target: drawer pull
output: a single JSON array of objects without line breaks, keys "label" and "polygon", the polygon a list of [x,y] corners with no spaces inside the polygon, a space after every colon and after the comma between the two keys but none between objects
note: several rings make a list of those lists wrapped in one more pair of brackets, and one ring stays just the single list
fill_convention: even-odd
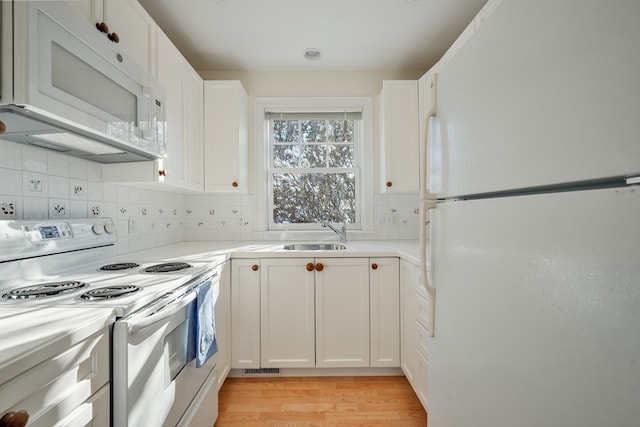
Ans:
[{"label": "drawer pull", "polygon": [[259,269],[258,265],[255,265],[255,264],[251,266],[251,268],[253,271],[257,271]]},{"label": "drawer pull", "polygon": [[306,270],[310,272],[314,270],[315,268],[313,263],[307,263],[306,266]]},{"label": "drawer pull", "polygon": [[324,267],[325,266],[321,263],[317,263],[315,267],[317,271],[323,271]]}]

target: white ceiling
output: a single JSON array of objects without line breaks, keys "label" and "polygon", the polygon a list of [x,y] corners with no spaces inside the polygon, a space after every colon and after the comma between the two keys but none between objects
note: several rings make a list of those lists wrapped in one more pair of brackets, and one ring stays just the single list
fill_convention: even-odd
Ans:
[{"label": "white ceiling", "polygon": [[[338,71],[426,70],[438,60],[487,0],[180,0],[138,0],[197,71],[239,70],[244,71],[270,70],[297,71],[303,70]],[[304,51],[309,48],[319,48],[323,54],[321,59],[311,61],[304,58]]]}]

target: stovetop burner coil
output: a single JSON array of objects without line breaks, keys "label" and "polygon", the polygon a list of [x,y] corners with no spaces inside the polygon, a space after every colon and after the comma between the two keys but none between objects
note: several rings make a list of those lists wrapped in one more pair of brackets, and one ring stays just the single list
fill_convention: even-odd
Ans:
[{"label": "stovetop burner coil", "polygon": [[191,265],[183,262],[171,262],[167,263],[164,263],[151,266],[144,269],[143,271],[147,273],[160,273],[173,272],[183,270],[191,267]]},{"label": "stovetop burner coil", "polygon": [[121,262],[123,263],[118,263],[108,264],[101,267],[100,266],[100,270],[105,271],[114,271],[125,270],[139,267],[140,265],[136,263],[130,262]]},{"label": "stovetop burner coil", "polygon": [[7,299],[31,299],[51,297],[74,291],[88,286],[87,283],[76,281],[62,281],[58,282],[52,282],[18,288],[12,290],[7,293],[2,295],[2,298]]},{"label": "stovetop burner coil", "polygon": [[79,299],[86,301],[96,301],[112,299],[132,294],[142,289],[138,286],[132,285],[121,285],[115,286],[103,287],[92,289],[80,295]]}]

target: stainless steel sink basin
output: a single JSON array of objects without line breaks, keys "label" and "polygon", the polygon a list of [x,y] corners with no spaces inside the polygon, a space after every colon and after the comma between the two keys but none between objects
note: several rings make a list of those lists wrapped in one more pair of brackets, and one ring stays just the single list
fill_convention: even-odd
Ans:
[{"label": "stainless steel sink basin", "polygon": [[335,243],[298,243],[294,244],[288,244],[283,246],[283,250],[300,251],[315,251],[322,250],[329,251],[342,250],[346,249],[346,245]]}]

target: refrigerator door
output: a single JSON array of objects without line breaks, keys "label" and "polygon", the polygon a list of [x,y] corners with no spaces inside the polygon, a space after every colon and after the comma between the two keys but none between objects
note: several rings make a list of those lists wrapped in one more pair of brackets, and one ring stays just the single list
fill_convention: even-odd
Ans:
[{"label": "refrigerator door", "polygon": [[540,0],[536,1],[503,1],[441,70],[438,76],[437,111],[442,141],[442,187],[438,193],[440,198],[624,176],[637,175],[640,171],[640,51],[640,2],[624,0]]},{"label": "refrigerator door", "polygon": [[431,217],[434,285],[436,289],[435,336],[429,343],[429,426],[556,427],[636,427],[640,415],[640,187],[623,188],[440,203]]}]

